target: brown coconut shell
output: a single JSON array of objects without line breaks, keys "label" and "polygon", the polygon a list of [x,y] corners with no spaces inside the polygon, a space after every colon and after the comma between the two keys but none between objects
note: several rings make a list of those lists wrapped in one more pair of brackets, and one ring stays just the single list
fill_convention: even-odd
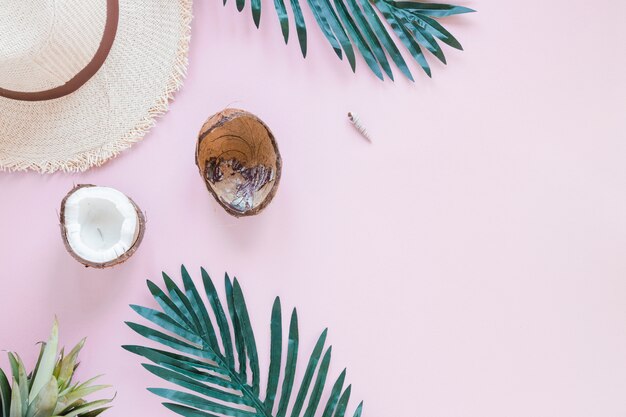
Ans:
[{"label": "brown coconut shell", "polygon": [[[256,116],[244,110],[228,108],[209,117],[202,127],[199,134],[196,149],[196,163],[207,188],[219,204],[230,214],[236,217],[256,215],[264,209],[272,200],[276,193],[280,181],[282,166],[282,159],[274,135],[266,124]],[[209,176],[216,159],[224,161],[236,160],[244,169],[266,168],[273,172],[273,179],[269,181],[258,190],[256,196],[259,200],[254,206],[243,211],[236,208],[226,200],[223,192],[209,180]]]},{"label": "brown coconut shell", "polygon": [[93,187],[96,185],[90,184],[81,184],[77,185],[69,191],[61,202],[60,215],[60,224],[62,239],[65,247],[68,252],[73,258],[86,267],[90,267],[98,269],[102,269],[114,266],[125,262],[134,254],[140,245],[144,237],[146,220],[144,215],[138,206],[130,197],[126,196],[134,207],[137,214],[139,227],[133,245],[125,252],[116,259],[103,263],[97,263],[86,260],[76,254],[70,246],[67,236],[67,229],[65,223],[65,206],[68,198],[79,189],[89,187]]}]

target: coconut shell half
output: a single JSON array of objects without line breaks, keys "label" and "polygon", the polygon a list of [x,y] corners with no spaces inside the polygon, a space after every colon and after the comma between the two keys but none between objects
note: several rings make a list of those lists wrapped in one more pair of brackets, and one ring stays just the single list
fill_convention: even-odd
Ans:
[{"label": "coconut shell half", "polygon": [[[99,269],[106,268],[121,264],[126,261],[137,251],[145,233],[146,223],[145,217],[135,202],[129,197],[114,189],[107,187],[99,187],[92,184],[80,184],[71,189],[63,199],[59,218],[61,229],[61,235],[65,248],[72,257],[85,266]],[[68,202],[78,191],[94,187],[94,189],[105,189],[116,193],[119,201],[119,196],[126,197],[121,201],[126,209],[126,216],[136,215],[132,222],[133,226],[132,229],[127,231],[126,236],[127,243],[122,250],[115,251],[116,256],[104,261],[95,261],[79,255],[76,245],[76,237],[70,237],[73,230],[76,230],[76,225],[67,223],[68,217]],[[91,222],[91,228],[99,231],[102,237],[102,233],[93,223],[99,221],[97,217],[102,215],[97,212],[93,214],[94,219],[82,220],[86,222]],[[89,198],[93,200],[107,200],[95,194],[82,198]],[[116,207],[114,202],[109,203],[105,202],[105,209],[111,210],[111,207]],[[125,219],[120,212],[119,217]],[[75,206],[71,210],[78,210]],[[80,227],[85,227],[82,223]]]},{"label": "coconut shell half", "polygon": [[236,217],[255,215],[262,211],[272,200],[277,190],[281,175],[282,161],[275,138],[268,126],[256,116],[246,111],[237,109],[226,109],[208,118],[202,127],[198,138],[196,150],[196,163],[207,188],[221,206],[230,214]]}]

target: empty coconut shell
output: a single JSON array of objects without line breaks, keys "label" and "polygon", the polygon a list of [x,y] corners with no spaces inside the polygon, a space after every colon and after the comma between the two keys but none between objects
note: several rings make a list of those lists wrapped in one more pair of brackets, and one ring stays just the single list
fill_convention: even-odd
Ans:
[{"label": "empty coconut shell", "polygon": [[62,238],[66,249],[72,257],[85,266],[101,269],[114,266],[128,260],[137,250],[143,238],[145,230],[145,217],[134,201],[124,194],[117,190],[109,187],[101,187],[89,184],[82,184],[74,187],[62,200],[60,212],[60,223]]},{"label": "empty coconut shell", "polygon": [[204,123],[199,134],[196,150],[196,163],[208,189],[218,202],[229,214],[238,217],[258,214],[262,210],[272,201],[277,189],[281,174],[282,160],[274,136],[266,124],[254,115],[244,110],[227,109],[212,116]]}]

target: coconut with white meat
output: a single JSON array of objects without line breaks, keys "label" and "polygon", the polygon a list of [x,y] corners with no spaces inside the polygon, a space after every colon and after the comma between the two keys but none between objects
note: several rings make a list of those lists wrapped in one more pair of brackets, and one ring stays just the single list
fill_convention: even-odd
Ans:
[{"label": "coconut with white meat", "polygon": [[61,229],[63,241],[68,252],[79,262],[88,267],[101,268],[111,267],[125,261],[135,252],[142,241],[145,229],[145,217],[134,201],[116,189],[88,184],[83,184],[73,188],[62,201],[60,216]]}]

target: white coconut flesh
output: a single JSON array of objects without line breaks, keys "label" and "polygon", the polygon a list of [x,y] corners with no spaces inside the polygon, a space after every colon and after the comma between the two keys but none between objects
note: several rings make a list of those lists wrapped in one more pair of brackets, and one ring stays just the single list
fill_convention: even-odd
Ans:
[{"label": "white coconut flesh", "polygon": [[117,190],[107,187],[94,187],[82,187],[68,197],[65,204],[64,221],[67,240],[70,247],[78,257],[90,262],[101,264],[116,260],[129,250],[135,243],[139,234],[140,224],[139,216],[134,205],[127,196]]}]

